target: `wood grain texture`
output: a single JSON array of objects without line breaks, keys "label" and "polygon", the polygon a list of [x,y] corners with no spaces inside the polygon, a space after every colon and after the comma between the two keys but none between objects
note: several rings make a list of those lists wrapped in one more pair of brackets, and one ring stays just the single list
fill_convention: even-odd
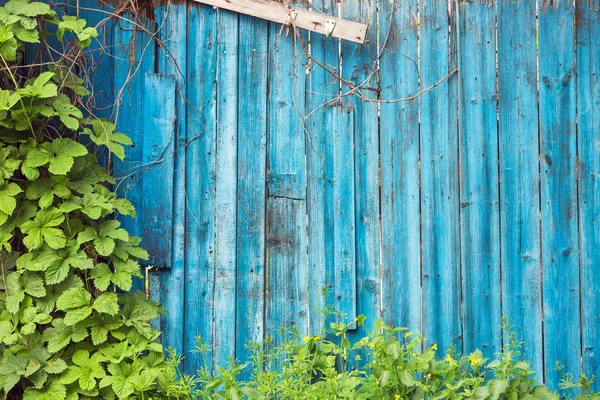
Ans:
[{"label": "wood grain texture", "polygon": [[[382,245],[383,315],[386,323],[406,327],[412,330],[421,331],[421,297],[420,204],[419,139],[419,99],[381,104],[380,136],[381,180]],[[398,2],[382,2],[380,14],[383,51],[381,61],[381,99],[385,101],[413,96],[419,91],[418,60],[418,13],[417,0]]]},{"label": "wood grain texture", "polygon": [[[186,312],[185,325],[186,372],[193,373],[203,365],[204,360],[200,354],[191,352],[196,346],[196,339],[199,335],[205,343],[212,344],[213,340],[214,286],[215,274],[215,139],[217,126],[216,113],[217,83],[217,51],[216,47],[217,25],[216,12],[191,3],[188,7],[188,20],[190,32],[187,38],[187,60],[188,66],[186,91],[189,102],[187,117],[187,131],[190,138],[187,149],[186,160],[186,193],[187,197],[186,238],[185,308]],[[212,357],[206,357],[207,367],[212,371]]]},{"label": "wood grain texture", "polygon": [[471,352],[478,348],[483,352],[485,357],[491,357],[501,349],[500,250],[498,172],[498,152],[496,72],[496,47],[495,42],[496,2],[479,2],[459,1],[457,30],[459,39],[458,45],[460,98],[459,140],[460,144],[460,196],[462,285],[464,308],[463,330],[464,334],[464,352]]},{"label": "wood grain texture", "polygon": [[[264,334],[265,249],[266,153],[267,119],[267,88],[268,22],[259,21],[247,16],[240,16],[239,36],[240,44],[238,64],[240,85],[238,115],[238,179],[237,183],[238,199],[237,224],[237,296],[236,323],[237,328],[236,343],[236,357],[242,362],[249,360],[251,354],[246,347],[247,342],[262,342]],[[252,371],[243,371],[243,377],[249,377]]]},{"label": "wood grain texture", "polygon": [[287,37],[276,24],[270,24],[269,33],[269,79],[267,157],[267,200],[266,204],[267,220],[266,235],[267,257],[267,278],[265,334],[273,336],[283,327],[288,329],[295,327],[303,336],[308,330],[308,288],[306,214],[306,191],[305,136],[303,117],[305,113],[305,69],[306,59],[299,42],[292,37]]},{"label": "wood grain texture", "polygon": [[[325,35],[343,39],[358,43],[364,43],[366,35],[369,27],[363,23],[347,20],[333,16],[307,10],[290,5],[289,9],[281,2],[266,0],[193,0],[195,1],[216,7],[286,25],[291,24],[290,13],[295,11],[296,15],[293,22],[296,27]],[[335,24],[331,32],[327,32],[327,21],[334,21]]]},{"label": "wood grain texture", "polygon": [[[307,134],[306,156],[307,162],[307,205],[308,255],[310,323],[310,332],[315,335],[332,320],[325,321],[324,314],[316,310],[334,304],[334,254],[331,250],[335,245],[333,233],[334,216],[333,205],[333,126],[340,109],[338,103],[323,106],[341,92],[339,82],[336,77],[315,63],[311,63],[307,81],[306,100],[308,115],[306,122]],[[340,61],[339,54],[339,39],[318,35],[311,35],[310,42],[312,56],[336,74],[339,74]],[[338,15],[337,4],[334,0],[314,0],[313,7],[329,15]],[[323,297],[322,288],[328,288],[327,297]]]},{"label": "wood grain texture", "polygon": [[543,371],[542,352],[542,330],[540,260],[540,197],[539,188],[537,87],[536,54],[536,19],[534,2],[519,0],[498,1],[498,79],[499,101],[500,213],[502,272],[502,314],[516,329],[517,337],[525,343],[524,354],[536,371]]},{"label": "wood grain texture", "polygon": [[159,27],[158,38],[164,45],[157,52],[156,70],[160,73],[173,75],[177,83],[175,102],[175,116],[173,140],[174,144],[174,151],[164,155],[173,159],[173,171],[165,171],[164,175],[173,173],[173,190],[172,247],[170,263],[170,268],[160,271],[161,302],[165,308],[169,310],[168,314],[161,317],[162,338],[164,347],[172,347],[179,352],[183,352],[184,334],[180,327],[185,326],[185,308],[182,299],[185,287],[185,161],[187,137],[186,122],[187,109],[185,105],[185,81],[187,60],[186,53],[187,11],[185,5],[169,5],[155,9],[155,18]]},{"label": "wood grain texture", "polygon": [[[555,1],[543,0],[538,12],[539,40],[539,96],[541,152],[540,160],[541,192],[544,338],[545,366],[551,366],[558,362],[565,366],[566,370],[577,375],[580,371],[581,362],[580,297],[576,166],[577,157],[576,116],[576,70],[574,40],[574,3],[566,0]],[[557,386],[562,377],[561,372],[551,368],[546,368],[545,382],[553,387]]]},{"label": "wood grain texture", "polygon": [[[447,349],[450,343],[462,348],[461,312],[459,223],[458,212],[458,152],[457,127],[455,123],[457,104],[457,95],[454,75],[431,91],[420,96],[421,188],[422,260],[423,316],[423,334],[429,341],[426,345],[436,342],[441,349]],[[420,76],[422,88],[427,88],[440,80],[456,67],[449,62],[449,49],[453,44],[448,32],[449,18],[447,3],[434,0],[421,0],[419,4],[421,49],[428,49],[420,54]]]},{"label": "wood grain texture", "polygon": [[222,10],[217,13],[218,27],[217,44],[217,129],[215,139],[216,148],[215,163],[215,287],[214,296],[215,300],[214,317],[213,361],[214,365],[223,365],[229,357],[235,355],[236,325],[231,323],[236,319],[236,267],[237,252],[236,248],[237,178],[238,108],[238,14]]},{"label": "wood grain texture", "polygon": [[[366,323],[351,336],[357,339],[362,338],[380,315],[380,295],[381,291],[380,274],[379,179],[378,173],[379,159],[378,109],[377,103],[365,102],[354,96],[346,96],[341,103],[354,113],[354,174],[356,262],[353,272],[357,277],[348,276],[344,279],[354,279],[356,283],[356,315],[366,315]],[[377,57],[376,32],[372,30],[368,32],[365,45],[361,46],[345,41],[341,43],[342,75],[345,80],[356,85],[366,84],[369,88],[376,87],[377,83],[376,65],[374,63]],[[374,26],[376,21],[376,5],[374,0],[361,0],[355,3],[342,3],[342,16],[349,19],[365,21],[369,26]],[[373,100],[377,98],[377,93],[371,90],[360,90],[366,98]],[[342,85],[342,92],[346,94],[350,89],[347,85]]]},{"label": "wood grain texture", "polygon": [[[600,143],[600,1],[576,1],[577,73],[577,100],[578,146],[579,217],[580,229],[580,262],[582,329],[582,347],[583,371],[587,374],[597,373],[600,369],[600,205]],[[600,390],[600,381],[597,380],[594,385],[595,390]]]},{"label": "wood grain texture", "polygon": [[[136,209],[137,218],[120,216],[120,220],[123,226],[131,235],[143,238],[144,216],[144,210],[142,206],[143,194],[142,189],[144,172],[143,163],[144,135],[143,137],[145,85],[146,73],[154,71],[155,48],[153,38],[147,32],[131,23],[124,21],[114,25],[114,51],[131,61],[127,63],[116,63],[112,71],[115,90],[114,108],[113,113],[118,131],[128,135],[134,142],[133,146],[125,146],[125,160],[121,161],[114,156],[112,161],[113,173],[117,180],[116,189],[118,196],[129,199]],[[142,26],[150,32],[155,31],[156,27],[152,21],[144,20]],[[140,280],[134,280],[135,289],[144,290],[144,282]],[[125,18],[131,17],[126,13]],[[142,247],[146,244],[143,240]]]}]

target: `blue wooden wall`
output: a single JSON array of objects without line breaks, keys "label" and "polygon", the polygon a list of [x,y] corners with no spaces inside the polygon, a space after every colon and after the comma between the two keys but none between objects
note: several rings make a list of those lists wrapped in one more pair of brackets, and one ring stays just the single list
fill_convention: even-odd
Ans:
[{"label": "blue wooden wall", "polygon": [[[165,3],[143,18],[129,14],[107,20],[95,10],[95,0],[82,0],[82,15],[100,24],[105,50],[94,48],[97,106],[136,141],[125,162],[113,165],[120,191],[138,207],[139,219],[124,221],[152,254],[149,288],[170,312],[161,321],[164,343],[185,354],[185,370],[192,373],[201,361],[192,351],[198,335],[212,345],[211,366],[225,362],[229,356],[248,359],[247,343],[275,333],[281,326],[295,325],[301,333],[317,331],[323,322],[321,287],[330,287],[328,301],[350,317],[367,315],[367,330],[377,318],[424,333],[428,344],[453,345],[466,353],[479,347],[487,357],[495,354],[506,340],[500,328],[502,317],[515,326],[528,358],[551,386],[561,379],[553,366],[557,360],[570,372],[598,373],[600,366],[600,123],[600,0],[488,0],[312,1],[313,9],[369,24],[369,33],[364,46],[304,32],[297,37],[283,26],[193,3]],[[351,334],[360,339],[365,327]]]}]

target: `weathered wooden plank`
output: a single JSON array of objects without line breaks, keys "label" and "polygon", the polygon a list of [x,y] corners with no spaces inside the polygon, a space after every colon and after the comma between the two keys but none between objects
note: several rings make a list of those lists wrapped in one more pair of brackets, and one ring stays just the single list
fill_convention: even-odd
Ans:
[{"label": "weathered wooden plank", "polygon": [[267,154],[267,243],[267,285],[265,325],[265,334],[273,336],[282,327],[290,328],[294,324],[303,336],[308,331],[308,307],[306,215],[305,135],[302,116],[305,112],[305,70],[306,58],[297,39],[283,35],[277,25],[271,23],[269,31],[269,88]]},{"label": "weathered wooden plank", "polygon": [[[356,313],[365,315],[367,319],[365,326],[356,330],[354,338],[362,338],[373,325],[380,314],[380,249],[378,155],[379,146],[378,133],[378,110],[377,103],[363,101],[355,96],[347,96],[341,101],[345,108],[353,109],[354,117],[354,178],[355,214],[356,266],[354,272],[356,276]],[[376,32],[373,28],[369,32],[364,46],[345,41],[341,43],[342,72],[344,80],[359,85],[363,84],[372,88],[377,86],[377,74],[372,73],[376,70],[375,60],[377,56]],[[342,4],[342,16],[352,19],[364,21],[371,26],[375,26],[376,18],[376,2],[372,0],[362,0],[358,2]],[[361,90],[361,95],[370,100],[377,100],[377,94],[372,90]],[[349,88],[344,84],[341,91],[347,93]]]},{"label": "weathered wooden plank", "polygon": [[418,100],[385,103],[385,102],[412,96],[419,91],[418,74],[418,17],[417,0],[397,2],[382,2],[380,11],[382,48],[381,67],[381,115],[380,126],[382,245],[383,315],[386,323],[396,326],[404,326],[417,332],[421,331],[420,193],[419,180],[419,141]]},{"label": "weathered wooden plank", "polygon": [[213,330],[215,259],[215,157],[217,56],[216,51],[217,24],[216,11],[192,3],[188,4],[188,22],[190,31],[187,37],[187,58],[188,62],[186,91],[189,103],[187,117],[187,130],[189,137],[186,159],[186,187],[187,191],[185,303],[186,316],[185,321],[185,340],[186,358],[185,369],[187,373],[194,373],[206,360],[207,368],[212,369],[212,358],[207,356],[205,361],[200,354],[190,352],[196,345],[196,337],[201,336],[205,344],[212,344]]},{"label": "weathered wooden plank", "polygon": [[498,170],[498,152],[496,72],[496,45],[495,41],[496,19],[496,1],[472,2],[460,0],[458,14],[459,95],[460,186],[460,208],[462,284],[464,308],[463,339],[465,354],[480,348],[486,357],[491,357],[501,349],[500,252]]},{"label": "weathered wooden plank", "polygon": [[[143,192],[137,188],[142,182],[143,174],[140,174],[143,154],[144,96],[144,86],[147,73],[154,70],[155,45],[152,37],[132,22],[123,21],[114,25],[114,51],[121,55],[121,62],[115,64],[112,73],[115,90],[114,109],[113,113],[118,131],[128,135],[134,142],[133,146],[125,146],[125,160],[121,161],[117,159],[113,161],[113,173],[117,179],[116,189],[119,196],[128,198],[138,210],[138,220],[125,219],[123,223],[131,235],[141,236],[143,225],[141,203]],[[145,30],[153,31],[155,27],[151,21],[143,21]],[[124,18],[130,19],[130,15],[125,13]]]},{"label": "weathered wooden plank", "polygon": [[[147,100],[144,105],[144,116],[142,129],[146,133],[143,143],[142,160],[144,167],[142,188],[143,186],[142,209],[144,217],[143,235],[144,239],[144,246],[151,255],[150,264],[158,268],[169,268],[171,263],[173,228],[173,192],[174,188],[173,171],[174,166],[173,157],[169,156],[174,150],[175,118],[175,77],[171,75],[166,75],[146,73],[144,89]],[[150,98],[150,94],[157,94]]]},{"label": "weathered wooden plank", "polygon": [[175,100],[174,151],[166,156],[173,158],[173,220],[172,249],[169,269],[160,271],[161,301],[168,313],[161,318],[162,338],[164,347],[172,347],[179,352],[183,352],[184,334],[180,327],[185,326],[185,313],[184,302],[181,296],[184,292],[185,276],[185,187],[185,174],[186,116],[184,79],[186,75],[186,49],[187,11],[185,5],[166,5],[155,10],[157,24],[160,28],[158,32],[158,39],[162,41],[164,47],[158,50],[157,59],[157,69],[159,73],[167,73],[175,76],[177,83],[177,88]]},{"label": "weathered wooden plank", "polygon": [[[577,195],[576,166],[577,159],[576,120],[576,96],[574,30],[574,3],[568,0],[542,0],[538,12],[539,40],[539,94],[541,153],[540,161],[541,186],[543,293],[545,383],[556,388],[564,372],[570,372],[577,376],[581,371],[580,290],[579,281]],[[552,367],[558,360],[566,369],[561,372]]]},{"label": "weathered wooden plank", "polygon": [[[144,29],[153,32],[155,28],[153,21],[138,21],[141,26],[131,22],[123,21],[119,24],[114,24],[114,52],[121,55],[121,62],[114,64],[113,73],[114,91],[115,95],[113,115],[117,126],[117,131],[128,135],[134,142],[133,146],[125,146],[125,161],[114,157],[112,162],[113,174],[117,178],[116,190],[119,196],[126,198],[133,204],[137,212],[137,218],[121,217],[122,226],[132,235],[142,237],[144,224],[144,211],[142,205],[143,191],[141,190],[143,183],[143,150],[144,100],[145,96],[144,85],[146,73],[154,71],[154,39]],[[144,281],[134,280],[135,289],[144,290]],[[123,18],[133,21],[128,13]]]},{"label": "weathered wooden plank", "polygon": [[[420,98],[420,111],[422,243],[423,333],[430,343],[435,342],[442,349],[447,349],[451,343],[462,348],[460,300],[460,269],[458,201],[458,150],[457,127],[454,123],[456,110],[456,86],[449,83],[457,77],[453,76],[438,85],[435,89],[423,94]],[[438,82],[456,67],[449,60],[449,48],[452,44],[448,32],[449,20],[448,3],[435,0],[419,0],[421,49],[428,49],[420,54],[420,80],[422,88],[426,88]]]},{"label": "weathered wooden plank", "polygon": [[356,285],[357,281],[356,270],[355,228],[354,153],[355,118],[353,107],[344,107],[335,113],[335,120],[333,126],[333,178],[334,246],[333,250],[334,256],[334,294],[336,310],[349,320],[354,320],[356,316]]},{"label": "weathered wooden plank", "polygon": [[[583,370],[587,375],[596,374],[600,371],[600,320],[599,316],[600,304],[600,215],[600,176],[600,0],[576,1],[577,69],[577,102],[578,148],[579,217],[580,229],[580,258]],[[595,390],[600,390],[600,380],[597,379],[594,385]]]},{"label": "weathered wooden plank", "polygon": [[227,11],[219,11],[217,15],[218,32],[217,38],[217,118],[215,172],[215,286],[213,364],[224,365],[229,356],[235,355],[236,328],[232,322],[236,320],[236,230],[237,174],[238,94],[238,15]]},{"label": "weathered wooden plank", "polygon": [[[339,82],[333,74],[339,74],[339,39],[320,35],[311,35],[310,41],[312,58],[325,65],[329,71],[311,62],[307,83],[307,93],[306,97],[308,116],[306,121],[307,135],[306,154],[307,164],[308,261],[309,281],[310,332],[317,335],[326,323],[332,322],[324,320],[324,314],[316,309],[335,304],[333,289],[335,283],[333,253],[330,249],[334,248],[333,231],[334,216],[333,211],[333,143],[332,126],[339,108],[339,101],[332,105],[325,105],[340,92]],[[313,7],[329,15],[337,15],[337,3],[333,0],[314,0]],[[322,297],[322,287],[328,288],[327,298]]]},{"label": "weathered wooden plank", "polygon": [[542,352],[542,330],[540,264],[540,234],[538,140],[536,51],[536,27],[535,2],[520,0],[505,0],[497,3],[498,43],[498,83],[499,97],[500,217],[502,268],[502,314],[516,329],[517,337],[525,343],[524,356],[533,363],[533,369],[543,371]]},{"label": "weathered wooden plank", "polygon": [[118,53],[113,52],[113,46],[116,20],[108,17],[110,12],[115,12],[114,6],[104,2],[99,3],[95,0],[81,0],[71,5],[79,9],[68,7],[68,14],[77,15],[81,18],[86,20],[88,26],[95,27],[99,34],[97,38],[93,39],[89,47],[84,50],[91,63],[90,68],[86,70],[89,80],[88,88],[93,92],[90,96],[91,103],[87,106],[93,109],[95,115],[102,118],[108,118],[112,115],[115,96],[115,87],[112,79],[107,79],[116,67],[115,56],[119,57]]},{"label": "weathered wooden plank", "polygon": [[[267,87],[268,23],[245,16],[240,16],[239,27],[239,78],[240,84],[238,118],[238,164],[237,259],[237,314],[236,357],[242,362],[249,360],[251,354],[246,347],[247,342],[261,343],[264,335],[265,245],[266,154],[267,116]],[[250,377],[251,370],[243,371],[244,377]]]},{"label": "weathered wooden plank", "polygon": [[[193,0],[195,1],[216,7],[244,14],[274,22],[287,25],[292,23],[298,28],[304,29],[326,35],[358,43],[364,43],[369,26],[362,23],[343,19],[317,12],[314,12],[291,5],[286,6],[281,2],[269,0]],[[279,30],[281,27],[273,27]]]}]

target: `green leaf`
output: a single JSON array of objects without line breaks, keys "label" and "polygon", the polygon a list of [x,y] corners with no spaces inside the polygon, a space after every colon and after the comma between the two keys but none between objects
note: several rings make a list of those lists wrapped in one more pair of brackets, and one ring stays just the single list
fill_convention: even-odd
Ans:
[{"label": "green leaf", "polygon": [[50,380],[46,386],[42,389],[38,389],[30,387],[25,390],[23,400],[65,400],[67,393],[66,387],[58,381],[54,380]]},{"label": "green leaf", "polygon": [[75,131],[79,128],[79,123],[78,119],[82,118],[84,116],[79,109],[73,106],[67,98],[58,98],[53,104],[56,114],[64,125],[68,128]]},{"label": "green leaf", "polygon": [[107,292],[100,294],[94,302],[93,307],[96,310],[101,313],[110,314],[108,315],[114,316],[118,313],[119,309],[118,299],[116,294],[112,292]]},{"label": "green leaf", "polygon": [[5,5],[6,10],[13,15],[17,15],[31,17],[35,17],[41,15],[50,14],[51,11],[49,6],[47,4],[39,2],[32,2],[30,3],[26,0],[9,0]]},{"label": "green leaf", "polygon": [[113,274],[108,265],[104,263],[99,263],[91,270],[90,277],[94,280],[94,284],[96,288],[103,291],[107,289],[111,282]]},{"label": "green leaf", "polygon": [[37,213],[33,221],[29,220],[21,225],[21,231],[26,235],[23,240],[24,244],[31,250],[41,247],[44,241],[53,249],[58,249],[63,248],[66,244],[66,239],[61,229],[54,228],[64,222],[64,214],[54,207],[49,209],[41,210]]},{"label": "green leaf", "polygon": [[85,306],[89,306],[91,302],[91,295],[86,289],[81,287],[67,289],[58,299],[56,303],[56,307],[60,310],[68,310]]},{"label": "green leaf", "polygon": [[65,370],[67,369],[67,365],[64,360],[60,358],[56,358],[49,361],[44,369],[44,370],[50,374],[57,374],[61,373]]}]

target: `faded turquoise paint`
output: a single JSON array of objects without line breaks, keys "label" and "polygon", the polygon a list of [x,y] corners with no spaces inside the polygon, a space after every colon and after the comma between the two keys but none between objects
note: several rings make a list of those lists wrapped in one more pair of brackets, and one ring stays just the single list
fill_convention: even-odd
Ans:
[{"label": "faded turquoise paint", "polygon": [[[600,78],[600,3],[596,0],[577,2],[539,0],[539,55],[536,51],[536,3],[527,0],[442,2],[429,0],[381,2],[379,13],[369,0],[345,2],[314,0],[313,8],[370,24],[367,42],[361,46],[314,34],[301,36],[315,61],[310,63],[298,38],[278,25],[194,4],[175,4],[155,10],[155,20],[142,22],[160,41],[141,31],[141,26],[122,20],[102,36],[115,59],[100,61],[101,91],[111,91],[113,99],[98,95],[96,106],[117,116],[119,129],[133,137],[137,146],[127,150],[129,159],[112,165],[120,180],[118,190],[137,204],[139,218],[123,220],[134,234],[142,235],[158,271],[150,274],[150,293],[170,311],[162,320],[163,343],[185,353],[185,370],[192,373],[203,361],[193,352],[197,335],[213,346],[208,368],[232,355],[247,361],[246,341],[259,341],[283,325],[316,334],[324,321],[315,308],[325,305],[319,294],[322,286],[331,287],[329,301],[350,317],[364,313],[370,326],[381,314],[387,321],[420,331],[441,347],[453,343],[467,351],[480,347],[488,357],[501,347],[500,318],[505,316],[525,343],[525,357],[555,386],[554,360],[563,362],[572,373],[596,373],[599,367],[600,247]],[[315,62],[344,77],[343,84]],[[458,65],[459,72],[431,88]],[[365,82],[364,86],[352,97],[353,85]],[[350,336],[361,339],[365,331],[359,328]],[[378,13],[380,26],[379,43],[375,27]]]},{"label": "faded turquoise paint", "polygon": [[[557,361],[564,365],[566,370],[578,374],[581,362],[580,295],[579,256],[576,166],[577,161],[575,49],[574,42],[574,3],[568,0],[543,0],[538,12],[539,36],[539,99],[541,154],[540,160],[542,233],[544,344],[545,365],[550,366]],[[561,372],[549,367],[546,371],[545,381],[554,387],[562,380]]]},{"label": "faded turquoise paint", "polygon": [[495,13],[496,2],[479,2],[459,1],[457,30],[459,37],[458,59],[462,62],[459,66],[459,106],[461,111],[459,120],[460,195],[461,257],[464,311],[463,322],[464,351],[469,352],[479,348],[486,357],[491,357],[501,349],[500,253],[498,174],[498,152],[496,72]]},{"label": "faded turquoise paint", "polygon": [[[460,271],[460,250],[458,178],[458,138],[456,122],[457,100],[456,85],[450,83],[458,78],[455,74],[432,91],[425,93],[420,99],[421,186],[422,278],[423,299],[422,304],[423,335],[428,339],[427,346],[436,343],[444,350],[452,344],[462,348]],[[448,4],[434,0],[419,0],[421,35],[421,49],[428,49],[420,53],[420,81],[423,88],[434,85],[457,67],[450,63],[449,49],[453,44],[450,35],[456,35],[456,31],[449,32]]]},{"label": "faded turquoise paint", "polygon": [[382,221],[382,253],[383,315],[387,323],[397,326],[407,326],[417,331],[421,331],[421,283],[419,145],[419,100],[395,101],[412,96],[419,91],[418,74],[418,13],[417,0],[397,2],[382,2],[380,16],[384,50],[381,60],[381,69],[387,73],[381,75],[381,100],[391,102],[381,104],[380,141],[381,164],[387,166],[381,170],[381,214],[387,216]]},{"label": "faded turquoise paint", "polygon": [[[188,107],[187,130],[189,136],[196,139],[189,141],[186,152],[186,187],[187,191],[186,226],[186,234],[185,309],[195,311],[187,314],[185,321],[184,347],[186,351],[185,371],[193,374],[205,361],[200,354],[190,352],[196,347],[196,337],[202,337],[205,343],[212,343],[213,337],[214,291],[215,263],[214,259],[215,239],[215,153],[216,119],[216,80],[217,68],[216,45],[217,20],[215,11],[195,4],[188,4],[188,22],[191,34],[187,38],[187,60],[188,66],[186,91],[189,102],[194,107]],[[212,357],[208,356],[206,360],[207,368],[212,369]]]},{"label": "faded turquoise paint", "polygon": [[[579,195],[580,263],[582,338],[583,371],[600,371],[600,269],[598,265],[600,258],[600,168],[600,0],[576,2],[577,99],[578,133],[578,162]],[[600,380],[596,380],[595,388],[600,390]]]},{"label": "faded turquoise paint", "polygon": [[498,2],[498,68],[499,114],[500,220],[502,268],[502,315],[516,327],[518,336],[525,344],[525,354],[537,371],[543,371],[542,312],[541,282],[539,165],[538,158],[539,151],[536,58],[536,3],[528,0],[507,0]]}]

